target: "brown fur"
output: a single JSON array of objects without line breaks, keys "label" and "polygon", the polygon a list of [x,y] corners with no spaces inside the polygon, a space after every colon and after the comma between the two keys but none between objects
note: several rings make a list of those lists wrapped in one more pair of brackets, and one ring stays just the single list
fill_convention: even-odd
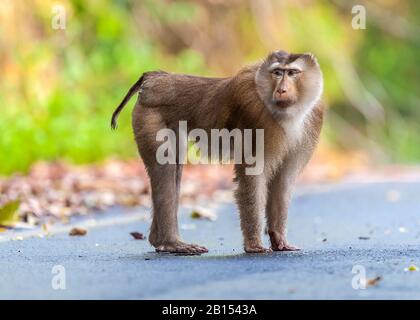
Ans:
[{"label": "brown fur", "polygon": [[[263,80],[256,79],[256,74],[274,60],[283,63],[289,63],[299,58],[311,60],[306,64],[316,63],[313,56],[297,55],[289,55],[283,52],[272,53],[264,62],[240,70],[235,76],[227,78],[209,78],[159,72],[145,73],[128,94],[132,94],[134,89],[141,91],[133,112],[132,121],[135,139],[151,180],[153,211],[153,220],[149,240],[157,251],[175,252],[196,254],[206,252],[206,248],[193,244],[187,244],[181,241],[178,230],[177,215],[180,184],[183,164],[161,165],[157,163],[156,152],[161,142],[156,141],[156,132],[163,128],[177,129],[179,120],[187,120],[189,129],[201,128],[207,131],[210,138],[210,129],[264,129],[264,171],[260,176],[245,175],[245,164],[235,164],[236,181],[238,186],[235,194],[240,214],[246,252],[265,252],[261,239],[261,219],[265,210],[272,250],[292,250],[296,248],[286,243],[286,228],[287,211],[295,179],[309,159],[316,145],[322,125],[323,109],[319,102],[310,109],[301,129],[303,133],[300,139],[292,137],[282,125],[289,118],[281,112],[274,114],[268,106],[269,100],[262,99],[256,81],[271,94],[276,86],[270,75],[265,75]],[[293,85],[293,93],[296,100],[303,94],[302,90],[307,90],[302,83]],[[116,115],[121,110],[127,99],[117,108]]]}]

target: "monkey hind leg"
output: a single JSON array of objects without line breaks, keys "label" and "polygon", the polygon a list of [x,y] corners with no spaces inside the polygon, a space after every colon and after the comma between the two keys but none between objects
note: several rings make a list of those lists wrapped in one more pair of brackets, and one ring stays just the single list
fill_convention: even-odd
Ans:
[{"label": "monkey hind leg", "polygon": [[189,244],[182,241],[179,236],[177,216],[178,207],[179,187],[182,169],[180,165],[172,164],[154,165],[152,168],[148,167],[148,170],[151,182],[153,210],[153,219],[149,239],[150,243],[155,247],[157,252],[165,252],[190,255],[195,254],[201,254],[209,251],[205,248],[196,244]]},{"label": "monkey hind leg", "polygon": [[182,168],[181,164],[159,164],[157,161],[157,152],[161,143],[156,140],[157,131],[166,128],[166,124],[159,111],[154,109],[144,108],[138,103],[133,112],[133,128],[140,155],[145,165],[150,178],[153,213],[153,218],[149,238],[150,243],[155,247],[158,252],[168,252],[184,254],[200,254],[208,251],[206,248],[193,244],[187,244],[181,241],[179,235],[177,218],[179,190]]}]

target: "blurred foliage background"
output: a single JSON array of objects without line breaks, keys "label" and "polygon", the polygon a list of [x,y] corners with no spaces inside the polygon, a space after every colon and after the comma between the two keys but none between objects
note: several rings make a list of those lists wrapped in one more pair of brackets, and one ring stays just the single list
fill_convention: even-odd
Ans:
[{"label": "blurred foliage background", "polygon": [[[74,0],[0,0],[0,175],[26,171],[34,161],[63,159],[78,163],[94,162],[109,157],[125,158],[138,157],[132,137],[129,108],[122,113],[118,132],[109,130],[110,114],[142,72],[155,69],[212,76],[231,75],[243,65],[262,58],[271,50],[282,49],[292,52],[312,52],[317,55],[325,75],[325,99],[329,108],[321,145],[324,154],[364,154],[373,163],[420,162],[420,26],[420,0],[340,1],[223,0],[181,1],[157,0],[94,0],[90,1]],[[360,3],[366,7],[367,23],[365,30],[353,30],[352,25],[352,6]],[[66,13],[66,29],[54,30],[51,24],[56,3],[63,5]]]}]

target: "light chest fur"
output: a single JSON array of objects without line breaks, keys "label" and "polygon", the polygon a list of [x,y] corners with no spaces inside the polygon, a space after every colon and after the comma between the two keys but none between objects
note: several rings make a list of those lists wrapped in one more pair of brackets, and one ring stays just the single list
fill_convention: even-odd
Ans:
[{"label": "light chest fur", "polygon": [[301,141],[303,137],[304,127],[307,116],[306,112],[305,114],[301,115],[293,115],[284,119],[280,123],[280,125],[284,131],[287,145],[291,149],[295,148]]}]

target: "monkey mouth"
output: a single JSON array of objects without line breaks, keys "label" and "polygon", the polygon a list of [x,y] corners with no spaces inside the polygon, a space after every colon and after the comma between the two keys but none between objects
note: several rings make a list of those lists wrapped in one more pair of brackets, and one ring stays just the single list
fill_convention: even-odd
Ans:
[{"label": "monkey mouth", "polygon": [[273,100],[273,104],[277,107],[283,109],[285,109],[290,107],[296,102],[291,99],[278,99],[274,98]]},{"label": "monkey mouth", "polygon": [[289,95],[282,95],[277,92],[275,92],[272,97],[272,101],[275,106],[279,108],[287,108],[293,105],[296,101]]}]

